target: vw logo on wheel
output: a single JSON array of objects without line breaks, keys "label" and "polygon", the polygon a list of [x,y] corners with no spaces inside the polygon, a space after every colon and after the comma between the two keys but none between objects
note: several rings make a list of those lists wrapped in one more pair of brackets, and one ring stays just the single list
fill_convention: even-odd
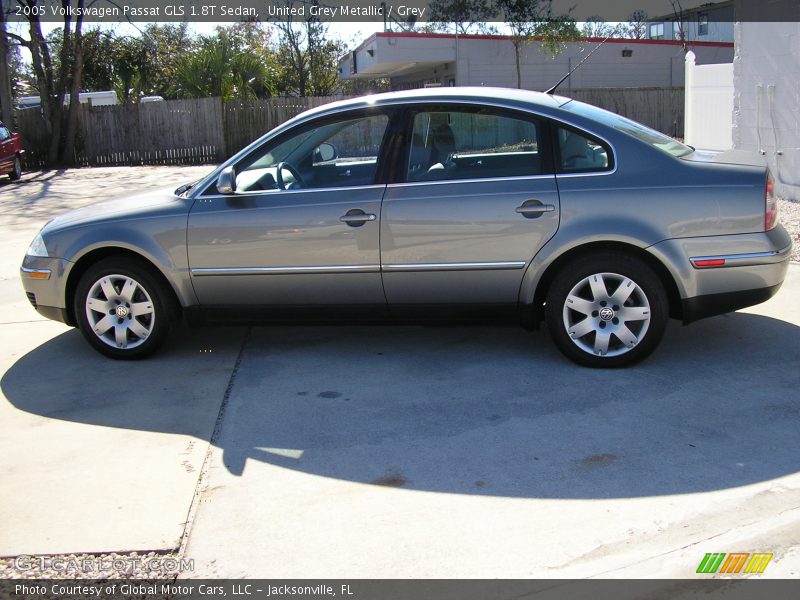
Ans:
[{"label": "vw logo on wheel", "polygon": [[600,318],[605,321],[609,321],[613,319],[614,315],[614,311],[608,307],[603,307],[599,312]]},{"label": "vw logo on wheel", "polygon": [[122,305],[118,305],[116,309],[116,314],[119,318],[123,318],[127,316],[129,311],[128,312],[128,308]]}]

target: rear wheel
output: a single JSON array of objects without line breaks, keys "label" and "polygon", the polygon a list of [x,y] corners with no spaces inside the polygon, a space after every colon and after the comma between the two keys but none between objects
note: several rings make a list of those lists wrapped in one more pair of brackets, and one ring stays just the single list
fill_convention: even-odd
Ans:
[{"label": "rear wheel", "polygon": [[549,290],[546,303],[546,319],[550,333],[559,349],[574,362],[589,367],[621,367],[633,364],[645,358],[654,350],[662,338],[669,314],[667,295],[659,278],[646,263],[633,256],[609,253],[598,256],[579,259],[567,265],[556,277]]},{"label": "rear wheel", "polygon": [[20,180],[22,173],[22,169],[21,162],[19,156],[16,156],[14,160],[12,171],[9,174],[9,178],[13,181]]},{"label": "rear wheel", "polygon": [[163,344],[170,326],[170,293],[158,279],[152,275],[151,268],[139,260],[113,257],[101,261],[91,267],[83,274],[77,287],[74,303],[77,323],[86,340],[101,353],[114,359],[137,359],[146,357],[154,352]]}]

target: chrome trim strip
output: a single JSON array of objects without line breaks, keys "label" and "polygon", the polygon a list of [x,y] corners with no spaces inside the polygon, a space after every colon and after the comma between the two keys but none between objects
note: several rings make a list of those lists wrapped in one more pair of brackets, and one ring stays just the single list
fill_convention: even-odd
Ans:
[{"label": "chrome trim strip", "polygon": [[617,169],[617,164],[615,159],[614,167],[610,170],[597,171],[576,173],[556,173],[556,179],[572,178],[587,177],[591,177],[609,175],[616,173]]},{"label": "chrome trim strip", "polygon": [[[304,193],[341,191],[343,192],[359,190],[382,189],[387,186],[384,184],[372,184],[361,186],[348,186],[320,188],[307,188],[287,190],[263,190],[240,192],[228,195],[220,194],[211,194],[203,196],[197,200],[218,199],[231,199],[248,197],[253,196],[265,196],[275,194],[291,194]],[[342,202],[352,201],[352,198],[342,199]]]},{"label": "chrome trim strip", "polygon": [[288,274],[331,273],[345,273],[349,272],[366,273],[376,273],[380,272],[380,265],[334,265],[332,266],[297,266],[275,267],[240,267],[198,268],[191,268],[191,274],[195,276],[234,275],[255,275]]},{"label": "chrome trim strip", "polygon": [[455,270],[497,270],[520,269],[526,265],[526,261],[496,261],[492,262],[474,262],[452,263],[423,263],[401,264],[389,264],[383,265],[383,271],[432,271]]},{"label": "chrome trim strip", "polygon": [[[46,280],[50,278],[52,271],[49,269],[33,269],[24,267],[20,267],[20,270],[23,275],[31,279]],[[32,277],[31,274],[45,274],[47,277]]]},{"label": "chrome trim strip", "polygon": [[724,260],[726,264],[715,267],[699,267],[704,269],[711,268],[723,268],[727,266],[738,266],[729,264],[729,262],[746,262],[763,258],[771,258],[788,254],[791,249],[791,245],[779,250],[762,252],[734,254],[719,255],[707,256],[691,257],[690,260],[697,269],[696,261],[709,260]]},{"label": "chrome trim strip", "polygon": [[388,184],[386,187],[390,189],[397,188],[433,185],[454,184],[483,183],[489,183],[507,181],[519,181],[549,179],[554,179],[556,175],[552,174],[521,176],[517,176],[490,178],[460,179],[426,181],[410,182],[403,182]]}]

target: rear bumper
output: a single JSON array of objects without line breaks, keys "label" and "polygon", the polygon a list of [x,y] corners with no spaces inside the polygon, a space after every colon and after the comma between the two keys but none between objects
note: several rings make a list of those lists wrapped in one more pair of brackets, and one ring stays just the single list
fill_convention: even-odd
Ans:
[{"label": "rear bumper", "polygon": [[669,270],[675,282],[680,300],[681,314],[672,314],[687,323],[702,318],[732,311],[764,302],[776,293],[785,279],[790,260],[792,245],[790,237],[781,225],[767,232],[673,239],[665,240],[648,248]]},{"label": "rear bumper", "polygon": [[780,283],[769,287],[733,292],[702,295],[682,300],[682,309],[683,323],[687,324],[700,319],[726,313],[765,302],[777,293],[781,286]]}]

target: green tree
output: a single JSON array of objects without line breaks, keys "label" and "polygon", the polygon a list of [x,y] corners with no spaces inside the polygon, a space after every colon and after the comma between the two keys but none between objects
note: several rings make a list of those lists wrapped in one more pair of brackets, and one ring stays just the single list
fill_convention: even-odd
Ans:
[{"label": "green tree", "polygon": [[627,29],[623,24],[613,25],[609,24],[599,16],[595,15],[587,18],[581,30],[581,36],[591,38],[618,38],[625,37]]},{"label": "green tree", "polygon": [[511,35],[515,56],[517,87],[521,89],[521,56],[523,48],[536,40],[540,42],[542,48],[555,56],[565,49],[566,41],[578,39],[580,35],[575,21],[567,15],[553,15],[552,0],[495,0],[498,11],[511,31]]},{"label": "green tree", "polygon": [[[83,20],[81,15],[85,5],[84,0],[61,0],[64,11],[63,25],[60,32],[61,45],[51,51],[42,31],[38,10],[40,0],[17,0],[19,4],[28,9],[28,39],[19,34],[7,32],[8,36],[29,50],[31,57],[31,66],[42,102],[42,110],[49,138],[49,146],[47,152],[47,163],[52,164],[60,163],[69,164],[74,163],[74,145],[77,129],[77,108],[83,70]],[[65,110],[64,105],[68,93],[70,100],[70,108]],[[76,11],[79,15],[73,22],[72,11]]]},{"label": "green tree", "polygon": [[428,25],[433,31],[446,32],[454,31],[458,34],[483,33],[496,33],[496,28],[488,24],[497,13],[497,8],[493,1],[477,0],[431,0],[429,7],[431,16]]},{"label": "green tree", "polygon": [[628,17],[628,21],[626,25],[624,25],[625,30],[624,37],[632,39],[644,39],[646,36],[648,17],[649,19],[647,12],[640,10],[635,10]]},{"label": "green tree", "polygon": [[178,62],[176,71],[179,94],[183,97],[221,97],[226,100],[237,99],[242,100],[258,97],[257,90],[267,95],[272,93],[272,72],[263,57],[248,49],[237,50],[231,38],[219,32],[214,36],[201,38],[198,48]]},{"label": "green tree", "polygon": [[342,85],[339,78],[338,65],[338,58],[346,52],[347,46],[339,38],[331,38],[328,34],[328,25],[315,19],[309,19],[302,22],[287,21],[275,24],[279,34],[276,55],[278,91],[283,94],[301,96],[328,96],[340,91]]}]

